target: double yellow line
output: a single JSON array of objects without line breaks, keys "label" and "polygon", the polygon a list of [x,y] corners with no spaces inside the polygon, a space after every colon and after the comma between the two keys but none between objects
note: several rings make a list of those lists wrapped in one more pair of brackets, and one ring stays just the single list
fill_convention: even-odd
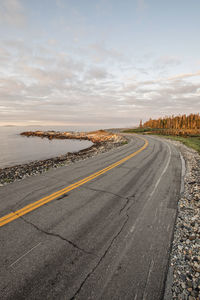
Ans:
[{"label": "double yellow line", "polygon": [[5,224],[9,223],[18,218],[28,213],[61,196],[72,190],[73,190],[82,185],[103,174],[123,163],[136,155],[145,149],[148,145],[148,141],[140,136],[140,139],[144,139],[145,143],[140,149],[126,157],[115,163],[110,165],[107,167],[87,177],[56,192],[39,200],[24,207],[16,211],[6,215],[0,218],[0,227],[5,225]]}]

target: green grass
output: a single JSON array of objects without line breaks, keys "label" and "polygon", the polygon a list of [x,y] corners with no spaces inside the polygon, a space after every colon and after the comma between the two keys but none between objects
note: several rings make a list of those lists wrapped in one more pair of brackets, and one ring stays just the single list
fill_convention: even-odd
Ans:
[{"label": "green grass", "polygon": [[158,129],[144,128],[135,128],[133,129],[127,129],[122,132],[127,133],[145,133],[150,132],[148,133],[155,131],[159,130]]},{"label": "green grass", "polygon": [[122,145],[128,144],[128,141],[122,141],[121,144]]},{"label": "green grass", "polygon": [[196,137],[187,137],[173,136],[169,136],[161,135],[162,137],[173,140],[179,141],[181,142],[185,145],[189,147],[194,149],[194,150],[198,151],[199,155],[200,153],[200,136]]},{"label": "green grass", "polygon": [[[170,135],[165,135],[157,134],[157,135],[165,138],[182,142],[185,145],[189,147],[194,149],[195,150],[200,154],[200,136],[188,137],[174,136]],[[131,133],[148,134],[146,133],[152,134],[156,134],[153,132],[158,130],[159,129],[141,128],[136,128],[134,129],[128,129],[123,132],[126,133]]]}]

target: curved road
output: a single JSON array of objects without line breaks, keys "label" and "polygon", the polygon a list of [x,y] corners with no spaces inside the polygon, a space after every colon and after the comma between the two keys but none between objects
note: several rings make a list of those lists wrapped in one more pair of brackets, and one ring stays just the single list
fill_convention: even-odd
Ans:
[{"label": "curved road", "polygon": [[[130,136],[129,144],[94,157],[68,166],[52,170],[39,176],[33,176],[24,180],[2,187],[0,193],[0,299],[7,299],[132,299],[156,300],[163,298],[164,289],[170,249],[176,216],[177,202],[180,194],[181,180],[181,162],[179,153],[171,144],[154,137],[145,137],[149,144],[137,136]],[[39,199],[44,205],[37,208]],[[104,172],[96,173],[108,167],[113,165]],[[125,158],[121,163],[112,165]]]}]

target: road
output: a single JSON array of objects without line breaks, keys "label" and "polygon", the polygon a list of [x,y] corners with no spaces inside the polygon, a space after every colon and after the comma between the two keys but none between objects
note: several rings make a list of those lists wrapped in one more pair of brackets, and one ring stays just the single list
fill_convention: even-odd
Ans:
[{"label": "road", "polygon": [[152,137],[145,137],[146,141],[137,136],[131,136],[128,144],[97,156],[68,166],[50,170],[42,175],[30,177],[0,188],[0,252],[1,256],[0,265],[0,299],[128,299],[140,299],[155,300],[163,298],[164,286],[168,265],[169,254],[176,216],[177,202],[180,194],[181,180],[181,162],[179,152],[170,144],[160,139]]}]

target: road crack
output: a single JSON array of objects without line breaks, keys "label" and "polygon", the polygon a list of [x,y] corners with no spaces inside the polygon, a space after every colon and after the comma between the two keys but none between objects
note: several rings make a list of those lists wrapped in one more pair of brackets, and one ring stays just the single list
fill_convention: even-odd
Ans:
[{"label": "road crack", "polygon": [[[82,187],[82,188],[94,191],[99,192],[110,194],[114,196],[118,197],[124,200],[126,200],[126,201],[122,208],[120,209],[119,214],[123,213],[122,212],[127,206],[131,200],[131,199],[135,197],[136,196],[128,196],[126,197],[112,192],[99,189],[96,189],[88,187]],[[129,211],[130,206],[128,209]]]},{"label": "road crack", "polygon": [[24,217],[20,216],[18,217],[23,220],[26,223],[30,225],[36,229],[38,231],[46,235],[52,236],[60,239],[66,242],[72,246],[80,251],[85,252],[83,253],[91,255],[96,256],[95,254],[84,249],[78,246],[77,244],[70,240],[64,237],[57,233],[47,231],[38,227],[38,226],[31,222],[25,219]]},{"label": "road crack", "polygon": [[74,300],[76,297],[80,292],[83,286],[89,278],[95,271],[101,263],[107,254],[114,243],[115,241],[123,230],[127,223],[129,219],[129,215],[127,213],[126,218],[122,225],[120,229],[113,238],[110,242],[108,246],[101,257],[100,258],[97,263],[87,275],[75,293],[70,299],[70,300]]},{"label": "road crack", "polygon": [[[130,202],[132,197],[127,197],[123,199],[126,199],[126,201],[122,208],[120,210],[119,214],[121,214],[123,210],[127,207]],[[130,207],[129,206],[127,210],[129,210]],[[131,206],[132,206],[132,205],[131,204]]]}]

